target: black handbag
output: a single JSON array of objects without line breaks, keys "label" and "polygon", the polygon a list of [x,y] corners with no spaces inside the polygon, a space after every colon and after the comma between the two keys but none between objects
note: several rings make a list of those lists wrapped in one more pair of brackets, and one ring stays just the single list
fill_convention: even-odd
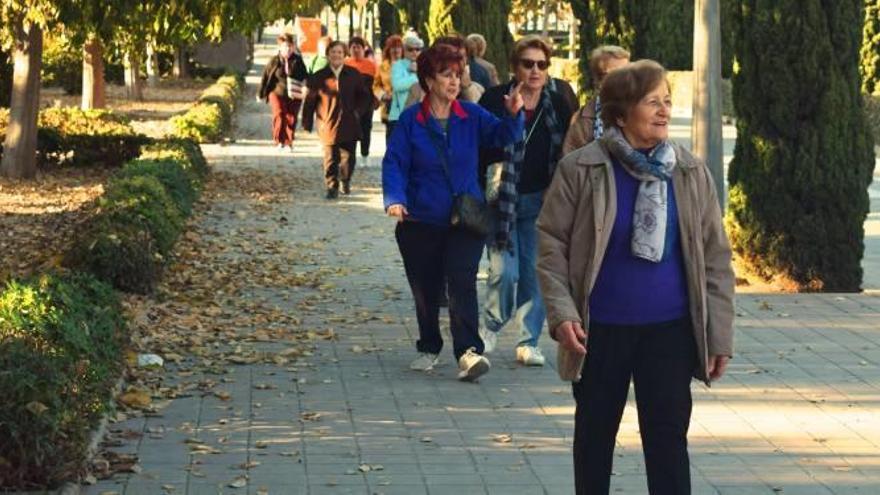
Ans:
[{"label": "black handbag", "polygon": [[450,226],[460,229],[480,237],[488,237],[490,230],[490,214],[487,204],[479,198],[469,193],[456,193],[449,172],[445,147],[439,142],[438,137],[430,130],[426,130],[430,135],[441,160],[447,181],[453,196],[452,210],[450,216]]}]

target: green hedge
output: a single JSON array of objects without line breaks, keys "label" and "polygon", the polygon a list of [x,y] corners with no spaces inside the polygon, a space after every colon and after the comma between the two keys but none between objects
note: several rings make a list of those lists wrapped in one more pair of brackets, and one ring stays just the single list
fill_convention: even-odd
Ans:
[{"label": "green hedge", "polygon": [[163,141],[145,147],[141,159],[128,163],[109,181],[104,196],[99,200],[100,212],[92,220],[84,235],[75,244],[66,257],[65,265],[90,272],[121,290],[138,293],[149,293],[155,286],[164,262],[183,229],[186,216],[190,214],[208,167],[198,145],[182,141]]},{"label": "green hedge", "polygon": [[126,327],[118,299],[111,287],[86,274],[46,274],[32,279],[9,281],[0,291],[0,389],[4,392],[0,405],[0,484],[4,487],[31,488],[54,485],[82,473],[85,466],[90,433],[111,405],[113,387],[121,370]]},{"label": "green hedge", "polygon": [[232,124],[232,116],[244,85],[243,78],[239,75],[227,75],[220,78],[203,92],[197,103],[184,114],[172,118],[173,137],[194,140],[198,142],[217,142],[230,131]]},{"label": "green hedge", "polygon": [[[98,165],[112,167],[117,167],[138,156],[143,145],[151,142],[150,138],[135,132],[126,117],[107,110],[89,110],[85,111],[71,107],[47,108],[40,111],[38,125],[37,147],[39,164],[43,167],[58,166],[68,166],[81,167]],[[9,119],[8,109],[0,109],[0,156],[2,156],[2,145]]]}]

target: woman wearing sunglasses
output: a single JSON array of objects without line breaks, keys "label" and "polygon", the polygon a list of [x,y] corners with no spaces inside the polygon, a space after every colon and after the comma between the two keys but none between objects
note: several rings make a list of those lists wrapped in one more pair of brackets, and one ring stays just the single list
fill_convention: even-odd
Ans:
[{"label": "woman wearing sunglasses", "polygon": [[405,109],[405,105],[411,86],[418,83],[417,67],[416,60],[422,51],[424,44],[421,39],[413,35],[408,35],[403,39],[404,57],[394,62],[391,67],[391,73],[392,99],[388,117],[386,140],[388,142],[401,113]]},{"label": "woman wearing sunglasses", "polygon": [[481,153],[482,176],[487,182],[487,195],[492,206],[493,228],[488,241],[488,259],[490,264],[487,284],[488,288],[484,319],[486,325],[480,332],[487,353],[495,348],[498,331],[516,332],[517,342],[515,353],[517,361],[527,366],[542,366],[545,360],[538,343],[545,320],[545,311],[538,285],[536,270],[537,242],[536,221],[543,203],[544,191],[549,187],[556,163],[561,157],[562,144],[573,110],[562,96],[547,87],[551,47],[539,36],[526,36],[517,42],[510,59],[514,81],[489,89],[479,102],[483,107],[501,117],[505,112],[503,96],[515,85],[521,84],[526,120],[523,141],[503,148],[487,149]]}]

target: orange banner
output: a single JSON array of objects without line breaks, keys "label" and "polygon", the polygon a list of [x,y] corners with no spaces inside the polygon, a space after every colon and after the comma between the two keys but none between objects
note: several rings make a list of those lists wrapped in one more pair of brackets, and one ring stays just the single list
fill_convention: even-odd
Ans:
[{"label": "orange banner", "polygon": [[297,17],[295,21],[295,28],[300,51],[304,54],[311,55],[316,55],[318,48],[318,41],[321,36],[321,19],[315,18]]}]

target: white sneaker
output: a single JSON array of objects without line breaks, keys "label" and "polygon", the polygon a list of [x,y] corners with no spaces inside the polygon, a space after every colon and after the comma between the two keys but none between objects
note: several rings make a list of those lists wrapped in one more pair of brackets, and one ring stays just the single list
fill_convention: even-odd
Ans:
[{"label": "white sneaker", "polygon": [[360,156],[360,161],[359,166],[363,168],[369,168],[371,164],[370,161],[369,156]]},{"label": "white sneaker", "polygon": [[526,366],[543,366],[545,363],[545,359],[539,347],[527,345],[521,345],[516,348],[516,360]]},{"label": "white sneaker", "polygon": [[440,364],[439,354],[425,353],[419,353],[417,358],[411,362],[410,367],[411,370],[420,371],[430,371],[436,366]]},{"label": "white sneaker", "polygon": [[497,344],[497,332],[494,332],[485,328],[480,328],[479,335],[484,344],[484,354],[488,354],[492,353],[495,349]]},{"label": "white sneaker", "polygon": [[459,366],[460,370],[458,374],[458,380],[472,382],[477,380],[481,376],[488,372],[490,368],[490,363],[488,359],[483,356],[476,353],[474,348],[469,348],[459,359]]}]

